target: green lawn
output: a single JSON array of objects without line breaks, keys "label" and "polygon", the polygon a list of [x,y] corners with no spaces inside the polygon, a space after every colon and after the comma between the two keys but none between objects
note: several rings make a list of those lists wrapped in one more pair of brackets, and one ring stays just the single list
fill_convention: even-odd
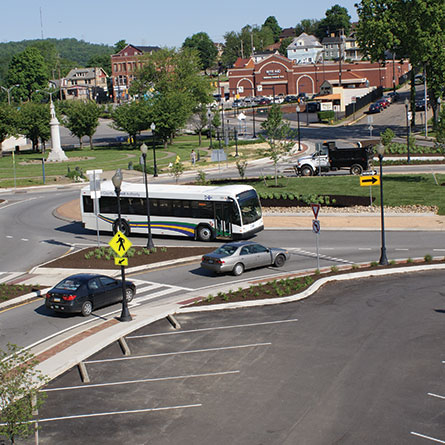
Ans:
[{"label": "green lawn", "polygon": [[[57,182],[57,177],[63,177],[67,175],[68,169],[73,170],[77,167],[83,171],[93,169],[114,170],[118,168],[127,169],[130,162],[135,166],[139,165],[140,151],[127,144],[120,146],[97,146],[92,151],[88,145],[81,149],[65,150],[66,155],[73,160],[57,163],[45,163],[45,174],[46,184]],[[173,143],[165,149],[161,144],[156,144],[156,156],[158,171],[165,170],[170,162],[174,162],[179,154],[181,160],[185,165],[190,164],[190,154],[192,149],[199,153],[201,159],[198,165],[206,165],[210,163],[210,155],[208,150],[209,142],[204,136],[200,148],[198,142],[198,136],[192,135],[183,135],[175,138]],[[21,153],[15,156],[15,174],[17,186],[39,185],[43,183],[42,157],[46,159],[49,153],[48,149],[45,154],[39,153]],[[14,169],[12,156],[8,155],[0,158],[0,187],[10,187],[14,185]],[[248,145],[239,145],[239,154],[253,158],[259,155]],[[148,140],[147,169],[152,172],[153,166],[153,156],[152,143]],[[235,147],[230,147],[225,150],[229,154],[235,152]],[[218,142],[214,140],[214,147],[218,148]]]},{"label": "green lawn", "polygon": [[[445,214],[445,174],[436,174],[437,185],[432,174],[406,175],[383,174],[384,206],[416,205],[437,206],[440,214]],[[337,195],[370,196],[369,187],[360,186],[359,177],[355,176],[325,176],[323,177],[303,177],[279,178],[279,188],[273,187],[274,183],[273,179],[254,181],[249,183],[256,188],[259,193],[283,193],[297,195]],[[380,186],[372,186],[372,196],[376,198],[373,204],[380,205]]]}]

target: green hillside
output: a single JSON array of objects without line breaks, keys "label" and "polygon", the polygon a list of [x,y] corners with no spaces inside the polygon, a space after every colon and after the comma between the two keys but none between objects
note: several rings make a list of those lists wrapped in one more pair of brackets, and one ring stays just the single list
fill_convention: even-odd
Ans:
[{"label": "green hillside", "polygon": [[60,68],[63,76],[73,67],[80,67],[87,66],[88,62],[92,60],[106,60],[114,51],[114,47],[107,45],[90,43],[73,38],[57,39],[50,38],[42,40],[40,39],[30,40],[25,40],[18,42],[14,42],[0,43],[0,84],[4,83],[6,76],[9,62],[14,55],[23,51],[29,46],[35,46],[40,50],[46,61],[50,70],[55,70],[56,74]]}]

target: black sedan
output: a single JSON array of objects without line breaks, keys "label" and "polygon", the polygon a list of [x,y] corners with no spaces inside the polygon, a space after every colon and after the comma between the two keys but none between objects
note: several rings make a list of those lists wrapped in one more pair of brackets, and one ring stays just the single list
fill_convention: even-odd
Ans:
[{"label": "black sedan", "polygon": [[[80,313],[84,316],[89,316],[94,309],[98,308],[122,301],[122,281],[108,276],[96,274],[79,273],[68,277],[60,282],[46,294],[46,299],[45,303],[46,307],[56,312],[75,313]],[[134,283],[126,280],[125,283],[127,303],[132,300],[136,292],[136,287]]]},{"label": "black sedan", "polygon": [[370,105],[368,111],[369,114],[374,113],[380,113],[382,111],[382,107],[383,108],[381,104],[376,102]]}]

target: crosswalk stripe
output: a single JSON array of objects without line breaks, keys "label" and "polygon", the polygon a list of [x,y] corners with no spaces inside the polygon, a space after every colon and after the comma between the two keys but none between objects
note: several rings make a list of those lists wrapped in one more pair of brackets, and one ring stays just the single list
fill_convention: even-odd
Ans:
[{"label": "crosswalk stripe", "polygon": [[26,272],[0,272],[0,283],[6,283],[24,274]]}]

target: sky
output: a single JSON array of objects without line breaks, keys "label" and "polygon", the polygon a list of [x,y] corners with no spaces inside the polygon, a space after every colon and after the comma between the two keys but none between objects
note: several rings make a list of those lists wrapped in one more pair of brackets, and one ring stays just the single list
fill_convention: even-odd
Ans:
[{"label": "sky", "polygon": [[278,2],[261,0],[253,1],[225,0],[221,2],[212,2],[208,0],[176,0],[162,1],[145,0],[109,1],[79,0],[72,2],[66,2],[62,0],[3,0],[7,5],[2,8],[2,25],[0,29],[0,43],[45,38],[74,38],[92,43],[114,45],[119,39],[135,45],[170,47],[180,47],[186,38],[200,32],[206,32],[214,42],[224,42],[224,33],[231,31],[239,31],[246,25],[262,25],[268,16],[274,16],[282,28],[293,27],[304,19],[320,19],[325,17],[326,10],[337,4],[346,8],[353,22],[358,19],[354,5],[359,0],[282,0]]}]

